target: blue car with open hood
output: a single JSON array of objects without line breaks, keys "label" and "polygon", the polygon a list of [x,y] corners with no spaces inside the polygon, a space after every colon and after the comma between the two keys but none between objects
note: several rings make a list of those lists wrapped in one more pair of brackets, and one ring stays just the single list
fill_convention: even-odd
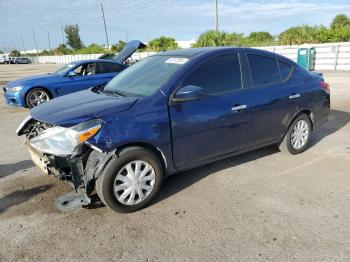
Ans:
[{"label": "blue car with open hood", "polygon": [[60,97],[34,108],[18,127],[17,134],[26,136],[26,142],[32,159],[44,173],[54,175],[72,184],[77,191],[76,196],[80,201],[71,196],[62,201],[62,206],[72,202],[89,206],[95,192],[107,207],[120,212],[132,212],[144,207],[152,200],[159,191],[163,179],[172,174],[257,148],[275,144],[282,150],[295,154],[303,152],[308,146],[312,132],[327,120],[330,108],[330,88],[321,75],[308,72],[291,60],[270,52],[246,48],[201,48],[169,51],[148,57],[129,67],[116,76],[106,85]]},{"label": "blue car with open hood", "polygon": [[128,66],[127,61],[136,50],[146,46],[138,40],[134,40],[127,43],[123,50],[117,54],[109,54],[108,56],[96,59],[77,61],[66,64],[55,72],[49,74],[22,78],[7,83],[3,89],[7,105],[12,105],[32,108],[57,97],[71,93],[87,89],[96,86],[105,84]]}]

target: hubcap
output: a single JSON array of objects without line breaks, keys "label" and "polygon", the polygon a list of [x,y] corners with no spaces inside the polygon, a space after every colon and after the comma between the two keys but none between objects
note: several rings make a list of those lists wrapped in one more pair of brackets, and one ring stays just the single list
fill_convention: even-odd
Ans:
[{"label": "hubcap", "polygon": [[32,93],[29,98],[29,101],[32,106],[37,106],[43,103],[48,101],[49,99],[49,97],[47,93],[43,91],[36,91]]},{"label": "hubcap", "polygon": [[299,120],[294,126],[292,131],[291,138],[291,143],[294,149],[300,149],[306,144],[309,134],[309,127],[306,121],[304,120]]},{"label": "hubcap", "polygon": [[139,203],[145,199],[152,191],[154,187],[155,181],[155,172],[152,166],[148,163],[144,161],[140,160],[135,160],[127,164],[120,169],[114,181],[114,193],[116,197],[119,202],[125,205],[134,205]]}]

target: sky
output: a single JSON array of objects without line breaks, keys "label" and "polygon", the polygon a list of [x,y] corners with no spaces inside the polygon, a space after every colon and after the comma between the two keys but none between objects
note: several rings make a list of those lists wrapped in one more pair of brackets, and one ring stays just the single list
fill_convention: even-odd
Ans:
[{"label": "sky", "polygon": [[[48,49],[48,30],[50,35],[51,47],[55,47],[62,42],[61,25],[78,23],[80,27],[80,34],[84,44],[98,43],[102,44],[106,43],[100,4],[101,0],[0,0],[0,49],[16,48],[23,50],[21,35],[24,39],[25,49],[35,49],[32,29],[34,31],[39,49]],[[196,39],[200,33],[214,28],[215,15],[214,10],[215,0],[106,0],[102,0],[104,7],[110,43],[115,43],[119,40],[139,39],[145,41],[161,36],[171,36],[178,40],[189,40]],[[328,26],[335,15],[343,12],[350,17],[350,0],[245,0],[219,0],[219,30],[248,34],[253,31],[268,31],[273,34],[277,34],[290,27],[303,24],[316,25],[322,24]]]}]

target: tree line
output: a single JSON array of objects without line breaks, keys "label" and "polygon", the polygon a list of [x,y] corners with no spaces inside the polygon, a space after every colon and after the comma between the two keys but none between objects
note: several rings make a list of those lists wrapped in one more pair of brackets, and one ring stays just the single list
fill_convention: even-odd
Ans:
[{"label": "tree line", "polygon": [[[242,33],[232,32],[216,31],[210,30],[202,33],[192,47],[232,46],[246,47],[253,46],[286,45],[299,45],[305,43],[315,44],[319,43],[342,42],[346,42],[350,41],[350,19],[344,14],[338,14],[332,21],[329,27],[323,26],[314,26],[304,25],[292,27],[284,31],[277,35],[273,35],[268,32],[263,31],[253,32],[246,36]],[[96,54],[112,52],[118,52],[123,49],[126,43],[121,40],[112,45],[110,49],[95,43],[85,46],[80,37],[79,32],[79,24],[65,25],[64,31],[66,35],[66,44],[61,44],[56,48],[52,50],[44,50],[37,55],[55,55],[78,54]],[[161,36],[150,41],[147,46],[143,51],[158,52],[180,48],[173,37]],[[10,56],[21,56],[20,52],[16,50],[12,50]]]}]

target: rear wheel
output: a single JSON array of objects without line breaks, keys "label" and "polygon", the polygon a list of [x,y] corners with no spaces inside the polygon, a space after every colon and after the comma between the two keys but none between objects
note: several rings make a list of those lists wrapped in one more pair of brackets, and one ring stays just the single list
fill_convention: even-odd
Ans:
[{"label": "rear wheel", "polygon": [[301,153],[306,150],[307,146],[308,146],[311,134],[312,129],[311,122],[309,118],[306,114],[302,114],[294,120],[283,140],[279,146],[280,151],[287,151],[292,154],[297,154]]},{"label": "rear wheel", "polygon": [[41,88],[34,88],[27,93],[26,98],[26,103],[29,108],[32,108],[37,106],[45,102],[49,101],[51,97],[49,93],[45,89]]},{"label": "rear wheel", "polygon": [[146,149],[138,147],[132,147],[124,150],[116,157],[109,162],[101,175],[96,181],[96,191],[102,202],[108,207],[117,212],[134,212],[146,206],[154,197],[158,192],[161,186],[163,177],[163,173],[161,164],[157,156],[152,152]]}]

